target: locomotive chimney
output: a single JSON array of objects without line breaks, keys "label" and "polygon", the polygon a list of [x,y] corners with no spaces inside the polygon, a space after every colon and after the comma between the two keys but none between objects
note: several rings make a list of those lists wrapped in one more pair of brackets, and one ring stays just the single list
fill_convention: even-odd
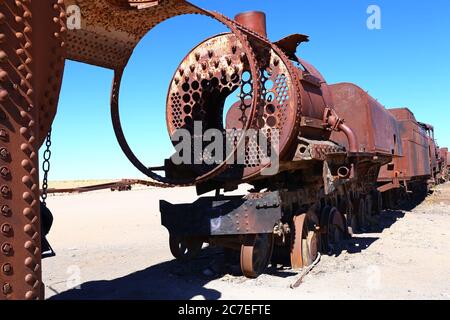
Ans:
[{"label": "locomotive chimney", "polygon": [[247,28],[267,38],[266,21],[266,16],[264,12],[258,11],[250,11],[248,12],[240,13],[235,16],[235,21],[236,21]]}]

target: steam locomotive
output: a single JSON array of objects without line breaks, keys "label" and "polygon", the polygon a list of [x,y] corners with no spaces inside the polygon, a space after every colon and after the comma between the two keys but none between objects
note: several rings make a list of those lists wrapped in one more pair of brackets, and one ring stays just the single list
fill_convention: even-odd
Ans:
[{"label": "steam locomotive", "polygon": [[[445,149],[439,149],[435,143],[433,126],[417,121],[408,108],[387,109],[358,86],[350,83],[327,84],[323,76],[310,64],[295,54],[298,44],[309,40],[307,36],[295,34],[273,43],[267,39],[265,16],[263,12],[249,12],[237,15],[235,20],[248,35],[246,43],[232,33],[222,34],[206,40],[193,49],[182,61],[171,82],[167,98],[167,128],[177,151],[180,130],[186,134],[182,141],[188,142],[181,155],[166,160],[165,178],[174,181],[194,181],[199,195],[215,190],[215,195],[202,197],[193,203],[183,204],[160,203],[162,223],[170,232],[170,250],[177,259],[192,259],[206,243],[240,251],[240,265],[244,275],[253,279],[264,272],[274,253],[288,259],[291,267],[297,269],[310,265],[320,252],[331,253],[341,249],[341,242],[356,232],[363,232],[376,227],[380,211],[384,208],[393,208],[409,197],[427,194],[432,186],[448,178]],[[213,128],[224,134],[216,136],[215,147],[231,150],[224,155],[221,151],[218,161],[211,161],[212,152],[195,152],[193,145],[197,144],[200,150],[208,150],[207,141],[195,141]],[[253,189],[241,196],[226,196],[221,192],[235,190],[242,182],[251,185]],[[228,97],[237,92],[237,100],[227,109]],[[267,174],[273,163],[274,154],[278,162],[273,173]],[[245,54],[247,44],[253,52],[253,56]],[[182,162],[180,158],[198,160]]]}]

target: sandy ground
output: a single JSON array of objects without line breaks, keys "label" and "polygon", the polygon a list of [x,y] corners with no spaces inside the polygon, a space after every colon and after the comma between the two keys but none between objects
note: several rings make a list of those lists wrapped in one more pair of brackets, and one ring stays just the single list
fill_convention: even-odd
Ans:
[{"label": "sandy ground", "polygon": [[181,264],[173,260],[168,248],[168,232],[160,224],[158,209],[159,198],[176,203],[189,202],[195,199],[195,191],[191,188],[164,190],[142,188],[127,192],[102,191],[88,194],[51,196],[47,202],[56,218],[49,239],[57,253],[56,257],[44,260],[43,267],[47,298],[56,299],[450,299],[450,183],[438,188],[434,194],[410,212],[399,211],[383,212],[380,230],[374,233],[358,235],[345,244],[345,250],[337,256],[323,256],[320,262],[305,278],[298,288],[290,290],[289,285],[298,279],[298,274],[288,270],[272,270],[255,280],[250,280],[240,276],[237,265],[224,268],[222,251],[215,248],[205,248],[198,259],[188,264]]}]

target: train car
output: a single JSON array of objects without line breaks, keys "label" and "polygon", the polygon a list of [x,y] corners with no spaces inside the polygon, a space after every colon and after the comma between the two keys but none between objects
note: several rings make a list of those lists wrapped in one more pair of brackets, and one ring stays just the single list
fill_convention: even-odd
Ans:
[{"label": "train car", "polygon": [[450,173],[450,152],[447,152],[447,161],[446,159],[447,167],[447,177],[449,177]]},{"label": "train car", "polygon": [[439,158],[440,174],[440,182],[443,183],[449,181],[449,174],[450,158],[449,151],[447,147],[443,148],[439,149],[440,160]]},{"label": "train car", "polygon": [[413,113],[407,108],[387,109],[397,120],[400,131],[400,137],[403,153],[403,157],[395,157],[392,162],[382,167],[378,179],[379,189],[383,194],[383,200],[387,207],[395,207],[409,192],[418,195],[422,195],[428,192],[430,180],[433,177],[431,153],[430,140],[426,130],[422,125],[418,123]]},{"label": "train car", "polygon": [[435,185],[439,183],[439,178],[440,172],[439,161],[440,157],[439,152],[439,148],[436,142],[434,135],[434,128],[432,125],[420,122],[418,122],[421,127],[426,131],[428,137],[429,149],[430,162],[431,178],[429,182],[429,186]]},{"label": "train car", "polygon": [[[370,168],[365,176],[369,183],[365,183],[368,188],[364,193],[360,194],[353,199],[352,206],[357,221],[352,221],[352,230],[365,229],[371,226],[368,222],[372,220],[382,208],[382,200],[380,192],[377,191],[377,180],[381,166],[391,162],[393,158],[402,157],[402,146],[400,138],[401,136],[399,126],[394,116],[390,113],[376,100],[365,91],[356,85],[349,83],[340,83],[338,84],[330,85],[330,89],[336,111],[340,116],[344,118],[347,124],[354,132],[358,141],[358,161],[355,165],[359,167],[366,166]],[[334,132],[330,139],[347,147],[349,146],[343,134],[339,132]]]}]

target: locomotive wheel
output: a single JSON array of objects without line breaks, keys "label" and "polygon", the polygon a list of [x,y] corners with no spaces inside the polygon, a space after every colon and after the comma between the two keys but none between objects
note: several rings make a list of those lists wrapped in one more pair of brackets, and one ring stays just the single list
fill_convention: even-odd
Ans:
[{"label": "locomotive wheel", "polygon": [[342,241],[346,239],[347,234],[346,229],[346,225],[344,217],[337,208],[333,207],[326,207],[322,212],[322,216],[321,220],[323,226],[326,226],[326,232],[322,235],[323,245],[323,249],[325,253],[332,254],[337,254],[341,251],[341,247]]},{"label": "locomotive wheel", "polygon": [[241,251],[240,260],[241,270],[244,276],[248,278],[256,278],[263,273],[266,269],[268,265],[272,255],[274,240],[273,234],[257,234],[253,235],[245,235],[244,242],[241,247]]},{"label": "locomotive wheel", "polygon": [[199,254],[201,250],[203,245],[203,241],[195,238],[185,238],[178,236],[170,235],[169,240],[170,251],[175,258],[184,261],[192,260],[194,258]]},{"label": "locomotive wheel", "polygon": [[293,231],[291,241],[291,251],[290,256],[292,269],[300,269],[306,266],[311,265],[317,256],[319,248],[319,239],[316,231],[314,227],[315,223],[309,219],[307,214],[301,214],[293,218]]}]

